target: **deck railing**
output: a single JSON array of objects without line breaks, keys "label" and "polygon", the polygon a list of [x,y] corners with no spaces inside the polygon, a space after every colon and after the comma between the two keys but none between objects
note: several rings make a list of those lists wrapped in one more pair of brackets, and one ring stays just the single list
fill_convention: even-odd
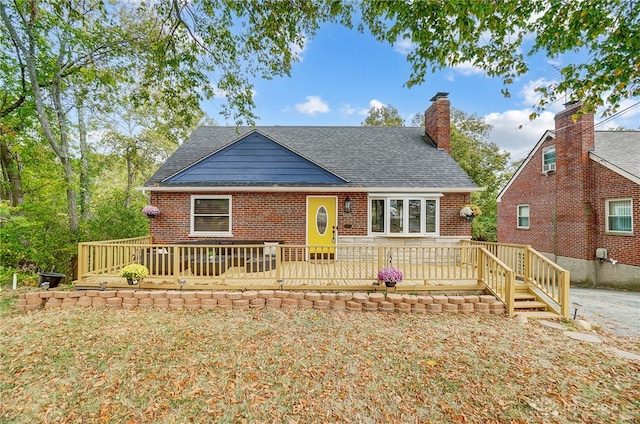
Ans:
[{"label": "deck railing", "polygon": [[505,244],[474,241],[462,241],[462,246],[481,246],[495,256],[509,268],[514,270],[516,278],[533,287],[536,292],[559,313],[565,317],[569,317],[570,310],[569,305],[569,297],[570,277],[569,272],[556,264],[530,246],[526,245]]},{"label": "deck railing", "polygon": [[478,263],[479,271],[479,278],[495,296],[504,301],[507,309],[506,313],[510,316],[514,314],[515,280],[515,273],[512,269],[499,259],[490,251],[483,247],[479,250],[479,259]]},{"label": "deck railing", "polygon": [[479,247],[469,246],[427,246],[423,247],[354,245],[338,246],[262,245],[194,245],[152,244],[146,239],[136,239],[137,243],[109,242],[88,242],[79,244],[80,279],[92,276],[117,276],[121,268],[130,263],[141,263],[151,271],[149,277],[165,277],[170,280],[189,278],[208,278],[229,281],[240,278],[244,281],[271,279],[274,283],[296,281],[306,284],[315,282],[325,284],[338,281],[344,284],[353,281],[372,283],[377,281],[377,271],[383,267],[393,265],[402,271],[406,280],[425,285],[437,281],[478,280],[477,269],[467,258],[476,258]]},{"label": "deck railing", "polygon": [[149,236],[132,239],[79,243],[79,280],[100,276],[118,276],[121,268],[130,263],[141,263],[149,268],[151,278],[162,278],[176,284],[181,281],[207,280],[215,283],[248,286],[256,285],[291,286],[302,285],[329,288],[352,286],[371,286],[377,279],[377,271],[388,264],[398,268],[404,273],[404,279],[417,289],[434,284],[446,285],[451,282],[467,281],[469,285],[485,286],[506,303],[508,314],[513,314],[515,282],[519,279],[532,286],[565,316],[569,314],[569,273],[528,246],[466,241],[457,246],[385,246],[359,245],[315,246],[259,244],[245,245],[153,244]]}]

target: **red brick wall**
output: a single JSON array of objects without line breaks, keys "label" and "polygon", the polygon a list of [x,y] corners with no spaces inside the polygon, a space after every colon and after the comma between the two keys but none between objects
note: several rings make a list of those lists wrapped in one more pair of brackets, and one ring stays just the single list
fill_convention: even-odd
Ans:
[{"label": "red brick wall", "polygon": [[450,101],[445,97],[438,97],[425,112],[425,131],[436,143],[438,148],[440,148],[450,153]]},{"label": "red brick wall", "polygon": [[[609,257],[617,260],[622,264],[640,266],[640,238],[639,234],[640,228],[640,185],[591,160],[590,166],[591,174],[592,195],[595,219],[597,230],[594,243],[596,248],[601,247],[607,249]],[[606,234],[606,200],[628,198],[632,197],[633,224],[634,236],[610,235]],[[592,259],[595,259],[595,251],[592,255]]]},{"label": "red brick wall", "polygon": [[[607,248],[609,257],[616,259],[622,264],[640,266],[640,236],[606,235],[606,200],[633,197],[634,227],[635,234],[640,228],[640,185],[589,159],[589,149],[594,146],[593,115],[583,115],[575,123],[572,116],[579,105],[573,105],[556,116],[556,138],[545,141],[503,195],[498,206],[498,242],[528,244],[540,251],[578,259],[595,260],[595,249],[599,247]],[[557,172],[546,176],[542,172],[542,149],[552,145],[556,146]],[[516,229],[517,214],[516,208],[518,204],[530,204],[530,229]]]},{"label": "red brick wall", "polygon": [[[537,250],[562,256],[583,259],[592,259],[595,246],[595,232],[593,208],[591,202],[588,150],[594,147],[593,114],[586,114],[578,117],[574,116],[579,109],[580,103],[570,105],[555,117],[555,139],[549,138],[542,143],[503,196],[498,206],[498,242],[528,244]],[[556,146],[556,172],[545,175],[542,171],[542,151],[549,146]],[[517,229],[517,208],[518,204],[528,204],[530,208],[530,229]]]},{"label": "red brick wall", "polygon": [[454,194],[447,194],[440,199],[440,236],[447,237],[471,237],[471,224],[460,216],[460,211],[465,205],[470,204],[470,193],[456,193]]},{"label": "red brick wall", "polygon": [[[553,138],[548,138],[541,146],[510,186],[507,192],[503,193],[501,200],[498,204],[498,241],[504,243],[510,243],[530,245],[537,250],[551,253],[555,252],[554,231],[554,216],[556,197],[556,190],[557,174],[546,175],[542,174],[542,149],[557,144]],[[517,205],[530,205],[530,224],[529,229],[517,229]]]},{"label": "red brick wall", "polygon": [[557,166],[556,177],[558,186],[557,207],[557,253],[562,256],[583,259],[592,259],[595,247],[595,231],[593,210],[590,193],[589,164],[588,150],[594,147],[594,120],[592,114],[586,114],[578,117],[574,117],[581,105],[577,103],[569,106],[555,117],[556,135],[556,154]]},{"label": "red brick wall", "polygon": [[[214,194],[231,195],[233,208],[232,225],[233,240],[276,240],[291,244],[305,244],[306,230],[306,199],[308,195],[319,195],[315,193],[275,193],[271,192],[251,193],[240,192],[232,193],[195,193],[151,192],[151,203],[159,207],[162,213],[150,222],[152,240],[156,243],[167,243],[203,239],[203,237],[189,237],[190,213],[190,204],[191,194]],[[338,218],[339,234],[343,236],[368,236],[367,193],[358,193],[326,193],[322,195],[336,195],[338,199]],[[470,224],[459,216],[460,209],[469,202],[469,194],[447,194],[440,199],[440,236],[470,237]],[[343,210],[344,201],[348,194],[351,200],[352,212],[346,215]]]}]

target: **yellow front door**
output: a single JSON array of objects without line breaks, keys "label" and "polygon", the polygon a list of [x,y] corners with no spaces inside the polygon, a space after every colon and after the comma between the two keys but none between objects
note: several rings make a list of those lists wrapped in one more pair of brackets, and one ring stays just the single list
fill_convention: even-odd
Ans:
[{"label": "yellow front door", "polygon": [[307,199],[307,243],[310,247],[309,254],[309,259],[329,259],[334,257],[337,237],[337,198],[333,196],[309,196]]}]

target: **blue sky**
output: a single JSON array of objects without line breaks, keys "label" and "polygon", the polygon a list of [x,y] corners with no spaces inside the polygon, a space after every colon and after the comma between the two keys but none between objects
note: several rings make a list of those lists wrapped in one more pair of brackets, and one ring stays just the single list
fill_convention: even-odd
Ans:
[{"label": "blue sky", "polygon": [[[507,99],[501,94],[502,84],[499,78],[490,78],[471,66],[462,66],[443,70],[435,74],[429,74],[423,84],[409,89],[404,85],[412,70],[406,60],[406,46],[401,43],[392,46],[378,42],[369,33],[361,34],[338,25],[326,24],[299,54],[300,61],[293,66],[290,78],[279,78],[271,80],[255,80],[255,111],[259,118],[256,125],[360,126],[369,108],[376,105],[393,105],[407,121],[417,112],[423,112],[430,104],[429,99],[438,91],[448,92],[452,107],[483,117],[493,128],[490,139],[517,158],[526,154],[540,138],[546,129],[553,129],[553,115],[563,108],[562,101],[557,102],[532,123],[528,118],[536,101],[534,90],[537,80],[553,81],[561,76],[556,67],[576,59],[566,56],[550,61],[543,56],[533,57],[529,63],[530,71],[510,86],[511,98]],[[636,106],[623,115],[596,127],[601,130],[611,127],[640,128],[640,107]],[[220,98],[203,103],[204,110],[222,125],[232,125],[219,114]],[[626,101],[621,109],[636,103],[638,99]],[[602,120],[596,115],[596,122]]]}]

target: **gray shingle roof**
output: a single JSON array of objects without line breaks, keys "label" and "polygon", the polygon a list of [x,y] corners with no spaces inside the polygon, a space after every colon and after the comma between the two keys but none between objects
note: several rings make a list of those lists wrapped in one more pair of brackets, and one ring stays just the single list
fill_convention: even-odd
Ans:
[{"label": "gray shingle roof", "polygon": [[144,186],[177,186],[162,181],[230,144],[252,131],[256,130],[304,157],[347,180],[347,186],[363,187],[416,188],[436,188],[475,189],[476,185],[452,158],[449,154],[436,148],[423,138],[424,132],[423,128],[407,127],[296,127],[276,126],[251,128],[243,127],[204,126],[195,130],[188,141],[178,148],[174,153],[147,182]]},{"label": "gray shingle roof", "polygon": [[640,131],[595,131],[595,147],[594,154],[621,169],[639,178],[640,178]]}]

